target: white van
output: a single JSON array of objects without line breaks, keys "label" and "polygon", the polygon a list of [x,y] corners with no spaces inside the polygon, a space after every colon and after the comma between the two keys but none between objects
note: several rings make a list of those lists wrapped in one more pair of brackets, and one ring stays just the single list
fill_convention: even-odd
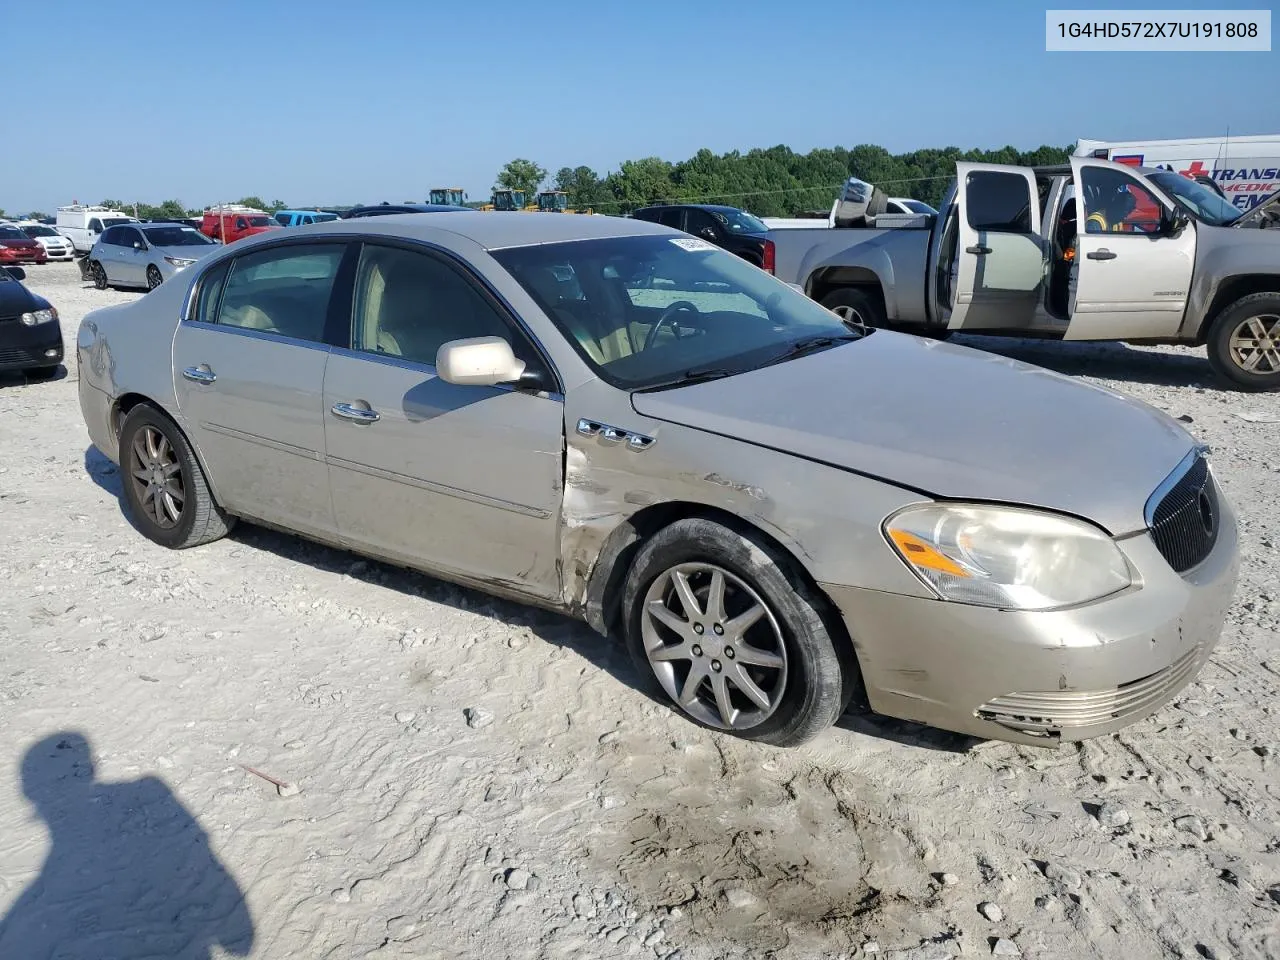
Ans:
[{"label": "white van", "polygon": [[91,250],[98,237],[106,227],[127,223],[139,222],[137,218],[120,211],[100,206],[74,205],[57,207],[55,229],[71,242],[77,253],[86,255]]},{"label": "white van", "polygon": [[1114,142],[1081,139],[1077,141],[1073,155],[1109,160],[1133,166],[1164,167],[1193,178],[1208,177],[1221,190],[1226,199],[1243,212],[1252,209],[1280,188],[1280,134],[1274,135]]}]

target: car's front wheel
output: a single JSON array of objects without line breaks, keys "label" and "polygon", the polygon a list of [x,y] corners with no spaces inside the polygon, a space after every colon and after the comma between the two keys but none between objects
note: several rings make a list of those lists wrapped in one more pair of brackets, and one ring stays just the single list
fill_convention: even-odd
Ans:
[{"label": "car's front wheel", "polygon": [[173,421],[150,404],[142,403],[130,410],[123,423],[120,435],[120,454],[125,500],[131,516],[142,533],[155,542],[174,549],[181,549],[217,540],[229,532],[236,521],[216,504],[201,467],[185,437]]},{"label": "car's front wheel", "polygon": [[96,289],[103,290],[107,289],[109,284],[108,278],[105,269],[100,262],[95,260],[90,263],[89,268],[90,276]]},{"label": "car's front wheel", "polygon": [[858,684],[858,669],[850,651],[832,634],[817,598],[788,560],[765,543],[710,520],[695,518],[678,521],[658,532],[640,548],[625,583],[623,603],[629,652],[648,690],[676,705],[687,717],[708,728],[779,746],[795,746],[827,729],[845,709]]},{"label": "car's front wheel", "polygon": [[1208,359],[1215,372],[1237,388],[1249,391],[1262,391],[1280,388],[1280,293],[1264,292],[1243,297],[1225,309],[1214,319],[1207,338]]},{"label": "car's front wheel", "polygon": [[146,273],[146,278],[148,290],[153,290],[163,283],[163,277],[159,269],[156,265],[153,264],[148,266]]}]

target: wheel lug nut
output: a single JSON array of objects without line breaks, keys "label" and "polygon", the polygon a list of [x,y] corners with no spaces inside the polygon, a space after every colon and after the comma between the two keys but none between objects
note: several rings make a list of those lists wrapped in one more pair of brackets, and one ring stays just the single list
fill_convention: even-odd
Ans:
[{"label": "wheel lug nut", "polygon": [[712,670],[718,673],[722,670],[722,666],[719,660],[713,660],[711,664]]},{"label": "wheel lug nut", "polygon": [[695,644],[692,648],[692,653],[696,656],[700,657],[704,654],[701,646]]},{"label": "wheel lug nut", "polygon": [[713,628],[715,635],[724,635],[724,628],[720,623],[716,623]]},{"label": "wheel lug nut", "polygon": [[726,647],[723,652],[725,657],[730,660],[734,659],[735,655],[734,650],[730,647]]},{"label": "wheel lug nut", "polygon": [[704,626],[700,623],[696,623],[693,625],[693,629],[696,634],[700,635],[704,633]]}]

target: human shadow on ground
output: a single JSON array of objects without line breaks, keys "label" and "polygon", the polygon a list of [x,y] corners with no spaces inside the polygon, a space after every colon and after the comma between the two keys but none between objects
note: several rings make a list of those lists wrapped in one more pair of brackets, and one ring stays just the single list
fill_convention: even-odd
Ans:
[{"label": "human shadow on ground", "polygon": [[176,960],[209,960],[215,946],[234,956],[248,956],[255,939],[253,922],[239,887],[211,850],[207,835],[163,781],[154,777],[110,784],[97,780],[88,740],[78,732],[63,731],[40,740],[28,749],[21,764],[22,790],[49,832],[50,849],[40,872],[0,921],[0,957],[56,957],[60,960],[100,960],[107,957],[164,957]]}]

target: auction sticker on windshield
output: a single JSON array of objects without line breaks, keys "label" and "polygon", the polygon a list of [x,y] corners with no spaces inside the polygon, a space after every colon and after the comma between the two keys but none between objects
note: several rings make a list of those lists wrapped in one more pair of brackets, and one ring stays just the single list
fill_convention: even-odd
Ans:
[{"label": "auction sticker on windshield", "polygon": [[687,238],[672,238],[670,242],[677,246],[689,251],[712,251],[717,249],[716,246],[698,238],[689,237]]}]

